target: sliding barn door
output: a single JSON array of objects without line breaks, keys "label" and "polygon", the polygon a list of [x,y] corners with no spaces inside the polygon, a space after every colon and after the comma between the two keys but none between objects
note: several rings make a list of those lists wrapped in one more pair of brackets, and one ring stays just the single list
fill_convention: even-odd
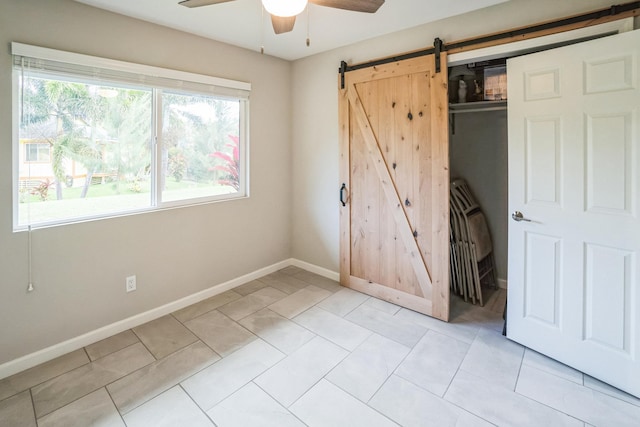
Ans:
[{"label": "sliding barn door", "polygon": [[443,320],[448,320],[449,308],[448,260],[449,226],[449,195],[446,55],[441,56],[442,72],[435,72],[435,57],[431,55],[373,67],[347,72],[339,92],[341,155],[341,221],[341,260],[340,273],[342,285]]},{"label": "sliding barn door", "polygon": [[509,203],[513,218],[509,225],[508,337],[518,342],[640,397],[640,32],[635,31],[508,60],[509,123]]}]

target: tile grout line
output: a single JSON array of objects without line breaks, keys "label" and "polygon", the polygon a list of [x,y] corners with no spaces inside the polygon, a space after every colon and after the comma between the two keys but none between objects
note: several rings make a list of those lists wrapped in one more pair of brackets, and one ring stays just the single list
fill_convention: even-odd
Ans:
[{"label": "tile grout line", "polygon": [[[372,332],[382,336],[398,344],[403,345],[406,347],[410,347],[412,350],[417,344],[426,334],[430,329],[424,326],[418,324],[414,322],[398,318],[395,318],[395,316],[380,310],[374,309],[376,308],[368,307],[374,311],[385,314],[391,317],[409,324],[425,329],[425,332],[421,334],[415,344],[411,345],[406,344],[397,340],[397,339],[384,335],[368,327],[355,322],[351,320],[346,318],[347,315],[343,318],[355,324]],[[364,305],[364,301],[362,304],[352,311],[352,312]]]},{"label": "tile grout line", "polygon": [[[330,343],[335,345],[341,349],[345,350],[347,354],[343,357],[340,360],[334,367],[330,369],[328,373],[324,375],[315,382],[303,393],[288,406],[285,407],[282,403],[278,401],[276,397],[270,394],[267,390],[262,390],[266,393],[287,410],[292,406],[322,380],[325,379],[326,375],[334,369],[338,365],[344,361],[351,353],[347,350],[327,339],[323,337],[316,334],[316,336]],[[291,356],[286,354],[285,357],[279,361],[270,368],[264,371],[263,374],[269,370],[284,360]],[[255,377],[251,381],[253,382],[258,377],[262,375],[262,373]],[[262,389],[257,382],[256,385]],[[329,380],[327,380],[332,384]]]},{"label": "tile grout line", "polygon": [[[393,423],[400,426],[401,425],[390,417],[373,407],[368,403],[382,386],[376,390],[376,393],[366,402],[363,401],[338,385],[330,381],[325,375],[317,382],[298,399],[296,401],[300,399],[314,387],[323,379],[333,386],[339,389],[354,399],[358,402],[361,403],[367,407]],[[388,381],[391,375],[382,383],[384,384]],[[344,360],[343,359],[340,363]]]},{"label": "tile grout line", "polygon": [[[287,357],[289,356],[282,352],[274,346],[259,337],[257,338],[267,345],[271,347],[276,351],[284,355],[284,357],[280,359],[274,364],[269,367],[256,375],[247,382],[237,389],[233,391],[230,395],[221,400],[215,404],[210,408],[206,410],[202,409],[205,412],[211,409],[221,402],[225,400],[229,397],[234,394],[249,383],[254,381],[258,377],[279,363]],[[180,385],[188,379],[190,378],[218,362],[225,360],[222,358],[184,379],[178,383]],[[185,388],[185,392],[189,393]],[[189,396],[195,401],[191,395]]]},{"label": "tile grout line", "polygon": [[[451,384],[450,384],[442,398],[444,401],[458,408],[463,411],[483,420],[492,425],[496,426],[498,425],[486,419],[482,416],[473,412],[472,411],[468,409],[463,407],[456,403],[446,399],[445,397]],[[458,372],[468,372],[463,370],[458,369],[451,382],[452,384],[455,377],[456,375],[457,377]],[[471,374],[474,375],[475,377],[475,374]]]},{"label": "tile grout line", "polygon": [[326,310],[325,310],[315,304],[299,314],[288,320],[292,322],[311,333],[316,337],[319,337],[333,344],[350,353],[356,350],[354,349],[353,351],[346,348],[330,339],[323,336],[309,329],[304,325],[301,324],[294,320],[297,317],[305,313],[313,308],[317,308],[330,314],[335,316],[340,319],[344,320],[371,333],[361,342],[361,343],[357,345],[356,349],[359,347],[373,334],[381,335],[376,332],[357,324]]},{"label": "tile grout line", "polygon": [[518,373],[517,373],[515,382],[513,388],[512,392],[516,392],[517,386],[520,379],[520,376],[524,362],[524,356],[526,352],[526,347],[523,346],[522,357],[520,358],[520,362],[518,368]]},{"label": "tile grout line", "polygon": [[[52,414],[57,411],[67,407],[72,404],[76,402],[101,389],[102,388],[106,388],[106,385],[99,387],[90,391],[86,394],[79,397],[55,409],[43,414],[38,418],[35,419],[41,419],[46,416]],[[34,405],[34,411],[35,409],[35,403]]]},{"label": "tile grout line", "polygon": [[[108,391],[107,387],[112,384],[148,366],[155,362],[150,362],[150,363],[139,368],[106,384],[102,386],[90,391],[84,395],[77,398],[60,407],[53,410],[39,418],[41,418],[68,406],[89,395],[90,394],[100,390],[100,388],[104,388],[111,397],[110,393]],[[125,347],[117,351],[124,350],[138,344],[137,342]],[[113,352],[109,354],[101,357],[95,360],[97,361],[112,354],[117,352]],[[116,405],[116,409],[120,412],[118,408]],[[153,356],[154,355],[150,353]],[[115,401],[114,404],[115,407]],[[34,406],[35,409],[35,403]]]},{"label": "tile grout line", "polygon": [[[74,403],[90,394],[95,392],[101,388],[105,388],[110,385],[119,380],[147,366],[153,362],[150,363],[139,368],[121,377],[102,386],[95,389],[91,390],[85,394],[51,411],[44,414],[40,417],[35,419],[40,419],[59,410],[68,406],[73,403]],[[86,365],[91,364],[108,356],[117,352],[117,351],[121,351],[131,347],[139,343],[136,342],[116,351],[101,357],[97,359],[86,364],[80,366],[50,379],[30,388],[30,390],[32,397],[32,401],[34,408],[35,413],[35,401],[33,398],[32,388],[36,387],[48,381],[52,380],[61,376],[69,373]]]},{"label": "tile grout line", "polygon": [[[545,403],[539,401],[514,390],[514,392],[520,396],[544,406],[551,409],[555,411],[582,422],[586,425],[590,423],[583,419],[567,413],[551,406]],[[554,375],[547,372],[532,366],[527,366],[530,368],[540,372],[549,374],[550,375]],[[585,386],[582,386],[593,392],[604,394]],[[634,406],[636,406],[627,402],[622,401],[621,399],[617,399],[624,403]],[[557,377],[566,381],[570,382],[572,381],[559,377]],[[579,384],[571,382],[574,384],[579,385]],[[612,395],[608,397],[613,397]]]},{"label": "tile grout line", "polygon": [[[87,357],[87,358],[90,362],[91,363],[94,361],[92,360],[90,355],[89,355],[87,350],[86,347],[88,346],[84,346],[83,348],[82,346],[83,351]],[[99,340],[98,342],[100,342]]]},{"label": "tile grout line", "polygon": [[[472,346],[475,342],[477,338],[477,334],[473,342],[469,344],[464,356],[458,365],[454,374],[449,381],[441,397],[443,400],[455,378],[460,370],[461,367],[467,357]],[[456,341],[463,343],[462,341],[458,340]],[[442,334],[446,336],[448,335]],[[451,338],[454,339],[456,338]]]},{"label": "tile grout line", "polygon": [[[204,411],[197,403],[193,398],[186,390],[182,385],[182,383],[179,383],[175,386],[174,386],[170,388],[176,387],[180,388],[185,394],[189,400],[193,403],[204,416],[212,422],[213,426],[217,426],[217,425],[213,419],[208,415],[207,411]],[[169,389],[162,393],[164,393],[171,389]]]},{"label": "tile grout line", "polygon": [[[444,398],[449,390],[449,389],[455,378],[460,371],[461,366],[468,355],[468,353],[471,348],[472,344],[476,341],[478,334],[476,333],[472,342],[470,343],[463,342],[456,338],[429,328],[427,328],[427,333],[429,331],[446,336],[450,338],[465,344],[468,344],[468,348],[465,356],[459,364],[454,375],[453,375],[441,397],[439,396],[432,391],[428,390],[396,373],[397,369],[400,367],[400,363],[391,375],[394,374],[418,388],[436,397],[437,398],[454,406],[465,412],[485,421],[490,424],[495,425],[495,424],[487,420],[478,414],[472,412],[465,408],[461,407],[453,402],[450,401]],[[410,352],[405,358],[409,356]]]},{"label": "tile grout line", "polygon": [[[372,396],[366,403],[369,407],[369,403],[373,398],[388,381],[391,376],[394,375],[398,376],[400,378],[405,379],[396,373],[399,368],[406,360],[411,354],[413,352],[414,348],[422,339],[430,329],[427,328],[427,331],[414,346],[410,347],[409,351],[400,361],[391,373],[387,378],[378,388],[373,394]],[[408,348],[408,346],[404,346]],[[405,344],[400,344],[403,345]]]},{"label": "tile grout line", "polygon": [[138,338],[138,340],[151,355],[154,359],[156,361],[160,360],[155,356],[155,355],[147,346],[141,338],[135,331],[133,327],[132,329],[130,329],[134,335]]},{"label": "tile grout line", "polygon": [[[552,407],[542,402],[540,402],[532,398],[522,394],[514,390],[514,392],[508,388],[500,386],[501,385],[496,385],[496,386],[508,391],[535,404],[540,405],[549,409],[556,413],[561,414],[565,416],[586,424],[587,422],[581,419],[566,413],[562,411]],[[478,376],[474,373],[463,370],[461,371],[466,373],[487,382],[484,378]],[[450,402],[451,403],[455,404],[456,403]]]},{"label": "tile grout line", "polygon": [[[36,384],[34,384],[26,388],[22,389],[11,395],[4,398],[0,401],[1,402],[5,401],[25,391],[30,390],[43,384],[54,379],[66,374],[86,365],[93,363],[88,357],[88,362],[84,363],[66,371],[53,376]],[[31,368],[24,371],[19,372],[11,376],[2,380],[4,380],[13,376],[22,374],[22,373],[39,367],[39,365]],[[70,352],[60,356],[63,357],[74,352]],[[74,351],[81,350],[79,349]]]},{"label": "tile grout line", "polygon": [[[329,310],[319,306],[316,304],[318,308],[328,312],[337,316],[345,320],[349,320],[345,318],[347,316],[357,309],[364,305],[367,301],[371,299],[371,297],[368,297],[360,303],[355,307],[353,308],[348,312],[341,316],[335,313],[334,313]],[[348,289],[352,290],[350,288],[345,287],[343,288]],[[361,293],[359,291],[355,291],[353,292],[357,292]],[[336,293],[339,292],[338,290]],[[330,298],[329,296],[327,299]],[[332,294],[335,295],[335,293]],[[362,294],[365,295],[367,294]]]},{"label": "tile grout line", "polygon": [[[525,346],[525,354],[526,356],[527,350],[535,352],[557,363],[561,364],[565,367],[574,370],[580,374],[580,382],[576,382],[563,376],[559,375],[554,372],[547,370],[541,369],[535,366],[524,361],[524,354],[523,359],[518,376],[519,377],[521,369],[525,366],[536,369],[540,371],[553,376],[573,383],[587,388],[593,391],[598,391],[584,384],[584,373],[573,368],[547,356],[541,353],[539,353]],[[640,406],[639,404],[635,406]],[[623,401],[625,400],[619,399]]]},{"label": "tile grout line", "polygon": [[266,288],[270,288],[276,290],[285,294],[285,296],[270,303],[248,314],[243,317],[236,320],[230,317],[223,312],[218,309],[230,304],[240,300],[241,298],[230,302],[219,307],[215,309],[219,311],[222,314],[228,317],[233,321],[237,323],[242,320],[248,317],[253,315],[259,311],[264,309],[268,309],[272,305],[284,299],[293,294],[289,294],[269,285],[264,288],[262,288],[244,296],[242,298],[248,297],[253,295],[254,293]]},{"label": "tile grout line", "polygon": [[35,407],[35,403],[33,397],[33,393],[31,388],[30,388],[26,390],[30,391],[29,392],[29,394],[31,401],[31,406],[34,419],[36,422],[36,426],[38,423],[38,419],[36,413]]},{"label": "tile grout line", "polygon": [[[426,330],[425,334],[418,340],[414,346],[410,347],[384,336],[375,331],[371,331],[372,333],[395,342],[409,349],[407,353],[400,361],[391,373],[387,377],[366,402],[351,393],[350,391],[346,390],[339,385],[332,382],[327,376],[359,348],[369,339],[371,335],[361,343],[352,351],[346,350],[350,353],[346,356],[327,373],[293,403],[292,405],[300,399],[314,387],[323,379],[344,392],[356,400],[397,425],[395,420],[377,410],[369,404],[372,399],[396,372],[400,366],[409,356],[412,352],[414,348],[430,330],[431,329],[425,328]],[[363,304],[371,298],[369,298],[359,305]],[[402,379],[405,380],[402,376],[397,376]],[[422,389],[422,388],[414,384],[416,386]]]},{"label": "tile grout line", "polygon": [[[219,353],[214,349],[210,346],[200,337],[186,325],[181,323],[185,328],[199,339],[195,342],[200,342],[207,347],[212,350],[215,354],[219,356],[221,360],[231,355],[242,348],[249,343],[247,343],[230,353],[225,356]],[[240,324],[239,322],[232,319],[223,313],[218,311],[219,314],[225,317],[235,324],[243,329],[250,334],[256,339],[259,339],[260,337]],[[217,310],[217,308],[206,313],[207,314]],[[194,320],[201,316],[197,317],[188,321]],[[188,345],[195,344],[193,343]]]},{"label": "tile grout line", "polygon": [[[164,360],[168,357],[184,349],[201,341],[202,340],[198,340],[169,354],[163,358],[154,360],[154,361],[135,370],[109,383],[104,386],[105,388],[124,378],[128,377],[141,370],[146,368],[155,363]],[[151,400],[156,397],[179,384],[194,375],[223,359],[221,358],[206,366],[179,382],[162,391],[129,410],[124,415],[129,413],[143,405]],[[212,350],[214,354],[220,356],[216,352]],[[202,344],[209,348],[205,343]],[[116,407],[120,413],[119,408]]]},{"label": "tile grout line", "polygon": [[[440,398],[444,401],[458,408],[463,411],[472,415],[486,422],[495,426],[496,425],[483,417],[482,416],[471,411],[466,408],[462,407],[457,404],[446,399],[445,397],[457,375],[461,371],[461,367],[468,354],[471,347],[476,340],[478,336],[477,332],[473,340],[470,344],[464,357],[458,366],[455,373],[452,377],[443,394]],[[417,385],[416,386],[436,396],[436,394]]]},{"label": "tile grout line", "polygon": [[121,413],[114,400],[113,397],[105,385],[104,387],[105,391],[109,397],[120,418],[125,426],[127,425],[127,424],[124,419],[124,414]]},{"label": "tile grout line", "polygon": [[[465,408],[460,406],[457,404],[446,399],[445,400],[446,390],[443,396],[439,396],[431,391],[424,388],[419,385],[415,384],[412,382],[399,375],[395,374],[395,369],[392,374],[405,381],[425,392],[428,393],[436,398],[461,410],[490,424],[495,426],[497,425],[487,420],[481,416],[472,412]],[[386,383],[391,378],[391,374],[385,382]],[[459,370],[459,368],[456,372],[456,376]],[[370,400],[374,398],[372,397]]]},{"label": "tile grout line", "polygon": [[[629,402],[618,396],[613,394],[604,392],[589,386],[590,385],[585,384],[585,375],[588,375],[574,368],[540,353],[544,357],[562,365],[579,373],[580,375],[580,382],[576,382],[563,376],[547,370],[541,369],[531,364],[525,362],[523,357],[522,366],[526,366],[555,377],[583,387],[589,390],[589,391],[599,393],[615,399],[621,402],[635,406],[640,407],[640,402],[636,403]],[[525,346],[525,353],[526,355],[526,350],[535,351]],[[639,399],[632,395],[628,395],[632,398]],[[627,393],[621,390],[616,389],[623,393]],[[596,378],[593,378],[597,381],[601,381]],[[518,375],[519,378],[520,371]],[[602,384],[609,385],[604,383]]]},{"label": "tile grout line", "polygon": [[[273,396],[270,394],[257,383],[255,382],[255,378],[249,382],[253,384],[262,391],[290,414],[302,423],[303,425],[308,426],[305,422],[300,419],[296,414],[292,412],[289,408],[295,404],[300,398],[296,399],[289,407],[286,407]],[[301,397],[304,396],[305,392]]]}]

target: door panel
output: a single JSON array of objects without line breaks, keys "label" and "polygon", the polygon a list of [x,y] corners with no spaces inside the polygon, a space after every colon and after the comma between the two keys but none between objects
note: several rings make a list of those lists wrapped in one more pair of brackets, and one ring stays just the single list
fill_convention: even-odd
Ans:
[{"label": "door panel", "polygon": [[630,339],[629,332],[633,326],[630,322],[631,267],[634,263],[634,254],[627,251],[615,249],[593,244],[585,244],[586,253],[585,268],[586,272],[584,321],[585,327],[585,340],[619,351],[630,354]]},{"label": "door panel", "polygon": [[527,133],[525,142],[526,146],[526,175],[525,180],[527,203],[536,203],[546,205],[559,205],[560,199],[561,155],[562,141],[560,137],[560,130],[561,122],[559,117],[547,117],[531,118],[527,119]]},{"label": "door panel", "polygon": [[632,162],[632,115],[628,112],[600,115],[587,115],[586,153],[587,165],[586,183],[587,187],[587,211],[596,213],[630,214],[632,191],[632,177],[635,171]]},{"label": "door panel", "polygon": [[[348,203],[341,208],[341,284],[448,321],[448,205],[447,73],[435,73],[434,56],[428,56],[346,73],[345,88],[340,90],[341,178],[349,192]],[[446,55],[440,58],[446,71]]]},{"label": "door panel", "polygon": [[543,323],[547,326],[559,327],[559,321],[561,278],[560,274],[561,260],[561,238],[533,233],[525,233],[525,253],[527,269],[525,279],[525,316]]},{"label": "door panel", "polygon": [[640,224],[638,200],[640,193],[640,73],[640,30],[508,60],[509,124],[509,212],[520,211],[529,221],[511,221],[509,227],[508,337],[635,395],[640,396],[640,271],[637,259],[640,251]]}]

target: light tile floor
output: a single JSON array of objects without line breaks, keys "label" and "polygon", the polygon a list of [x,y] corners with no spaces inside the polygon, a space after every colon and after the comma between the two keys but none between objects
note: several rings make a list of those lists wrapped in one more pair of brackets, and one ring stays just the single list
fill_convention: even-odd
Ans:
[{"label": "light tile floor", "polygon": [[0,427],[59,427],[114,426],[145,427],[179,426],[198,427],[377,426],[640,426],[640,400],[504,338],[501,333],[505,291],[488,291],[486,307],[471,306],[453,295],[451,323],[445,323],[347,289],[330,280],[290,266],[275,273],[8,378],[0,381]]}]

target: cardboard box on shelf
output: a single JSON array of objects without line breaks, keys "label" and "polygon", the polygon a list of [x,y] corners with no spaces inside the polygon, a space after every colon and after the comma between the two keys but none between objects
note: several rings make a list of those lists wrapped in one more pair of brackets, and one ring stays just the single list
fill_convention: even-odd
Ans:
[{"label": "cardboard box on shelf", "polygon": [[506,66],[497,66],[495,67],[488,67],[484,69],[484,99],[488,101],[493,100],[507,100],[507,83]]}]

